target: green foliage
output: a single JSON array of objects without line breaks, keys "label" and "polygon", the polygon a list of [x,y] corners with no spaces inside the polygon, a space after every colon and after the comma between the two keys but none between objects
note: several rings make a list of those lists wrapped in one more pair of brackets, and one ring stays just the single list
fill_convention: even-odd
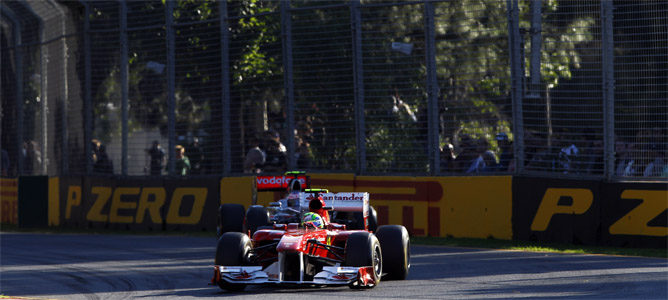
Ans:
[{"label": "green foliage", "polygon": [[[370,171],[427,171],[426,133],[427,109],[424,19],[423,3],[391,6],[363,6],[362,14],[366,131]],[[459,133],[467,133],[480,138],[490,139],[499,131],[511,132],[510,81],[507,10],[505,1],[463,0],[459,1],[435,2],[435,44],[441,143],[454,140]],[[345,81],[338,70],[327,66],[334,65],[352,70],[352,33],[350,29],[350,10],[337,9],[294,10],[292,18],[309,25],[292,27],[296,101],[298,112],[295,122],[310,121],[317,127],[310,151],[318,168],[338,169],[351,166],[355,159],[355,134],[340,135],[341,120],[347,120],[350,127],[354,125],[353,92],[353,73]],[[233,98],[238,108],[233,116],[241,128],[240,143],[244,142],[244,133],[258,133],[265,129],[267,115],[280,115],[285,112],[282,79],[284,71],[281,50],[281,27],[278,1],[241,0],[228,2],[230,41],[230,67]],[[220,44],[212,41],[220,36],[217,1],[180,0],[176,2],[174,13],[179,65],[187,66],[177,79],[177,127],[183,131],[197,130],[212,120],[211,112],[219,110],[217,96],[204,92],[202,86],[220,90],[219,70],[208,67],[210,55],[218,55]],[[130,31],[130,66],[131,128],[166,128],[166,81],[164,73],[158,75],[145,67],[150,60],[166,64],[165,51],[154,51],[154,45],[164,43],[164,29]],[[555,88],[561,80],[571,78],[583,59],[577,45],[593,40],[592,26],[596,23],[592,18],[560,13],[562,0],[542,1],[545,18],[542,25],[541,78],[548,88]],[[97,132],[111,134],[118,131],[119,85],[118,60],[112,60],[104,70],[107,77],[96,93]],[[164,0],[136,3],[149,16],[164,12]],[[530,28],[530,1],[520,1],[520,27]],[[413,47],[409,56],[391,49],[392,42],[408,43]],[[113,18],[110,11],[93,10],[93,19],[101,21]],[[341,3],[304,1],[292,5],[301,7]],[[304,52],[311,45],[328,51]],[[530,42],[525,42],[525,53],[530,53]],[[395,98],[402,101],[398,110],[396,102]],[[526,69],[530,68],[526,54]]]}]

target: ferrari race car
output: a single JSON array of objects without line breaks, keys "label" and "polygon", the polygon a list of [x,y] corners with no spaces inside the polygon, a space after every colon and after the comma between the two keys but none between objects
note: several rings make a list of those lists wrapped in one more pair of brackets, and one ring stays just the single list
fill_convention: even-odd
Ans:
[{"label": "ferrari race car", "polygon": [[273,223],[269,226],[258,227],[250,236],[250,230],[243,232],[226,232],[221,235],[217,244],[212,282],[224,290],[239,291],[251,284],[341,285],[347,285],[353,288],[372,288],[380,282],[381,278],[394,279],[406,279],[410,266],[410,242],[408,233],[405,227],[398,225],[379,226],[375,232],[368,231],[369,222],[364,222],[364,229],[348,230],[346,224],[330,222],[329,212],[361,213],[366,221],[369,216],[369,193],[330,193],[326,190],[316,189],[307,189],[298,193],[296,207],[299,216],[307,219],[299,222]]}]

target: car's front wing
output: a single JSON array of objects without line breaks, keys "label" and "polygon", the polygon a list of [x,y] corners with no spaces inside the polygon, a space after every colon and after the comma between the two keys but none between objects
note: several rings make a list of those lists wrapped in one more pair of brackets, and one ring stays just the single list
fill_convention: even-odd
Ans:
[{"label": "car's front wing", "polygon": [[298,281],[291,281],[283,280],[282,275],[276,264],[267,267],[263,270],[261,266],[214,266],[214,275],[212,279],[212,284],[217,284],[222,281],[234,284],[294,284],[317,285],[349,285],[352,287],[374,287],[377,281],[374,271],[372,266],[366,267],[353,267],[331,266],[326,266],[310,280],[304,280],[302,275]]}]

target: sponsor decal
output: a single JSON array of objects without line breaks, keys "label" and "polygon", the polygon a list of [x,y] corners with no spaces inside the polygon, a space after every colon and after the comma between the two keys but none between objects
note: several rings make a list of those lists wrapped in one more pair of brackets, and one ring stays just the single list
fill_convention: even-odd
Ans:
[{"label": "sponsor decal", "polygon": [[18,224],[18,179],[10,179],[2,178],[0,181],[0,222],[7,224]]},{"label": "sponsor decal", "polygon": [[[668,227],[661,224],[652,226],[652,221],[668,210],[668,190],[652,190],[626,189],[616,196],[623,203],[640,203],[634,206],[624,208],[623,213],[614,218],[612,223],[607,229],[611,235],[645,236],[664,237],[668,236]],[[553,217],[559,215],[569,215],[582,217],[589,211],[594,201],[603,201],[600,197],[594,198],[593,190],[586,188],[547,188],[536,212],[530,227],[531,231],[541,232],[547,231]],[[611,207],[613,202],[601,202],[601,206],[604,211],[620,208]]]},{"label": "sponsor decal", "polygon": [[558,214],[573,214],[580,215],[585,213],[590,208],[593,201],[593,193],[588,189],[580,188],[576,189],[562,188],[548,188],[543,197],[540,205],[531,225],[531,230],[536,231],[546,231],[552,217]]},{"label": "sponsor decal", "polygon": [[[294,180],[294,176],[285,176],[282,175],[278,176],[256,176],[256,185],[258,190],[277,190],[286,189],[292,180]],[[303,190],[307,187],[306,182],[306,176],[298,176],[297,179],[300,183]]]},{"label": "sponsor decal", "polygon": [[[91,186],[92,203],[85,214],[85,220],[93,222],[104,222],[124,224],[136,223],[140,224],[146,221],[155,224],[180,224],[192,225],[200,222],[209,190],[204,187],[177,187],[172,191],[170,201],[167,201],[167,191],[162,187],[123,187]],[[82,208],[82,187],[75,185],[70,185],[67,189],[67,197],[65,201],[65,219],[68,220],[74,217],[72,210]],[[163,209],[167,212],[163,221]]]},{"label": "sponsor decal", "polygon": [[609,227],[610,234],[621,235],[639,235],[663,237],[668,236],[668,227],[664,226],[649,226],[650,222],[668,209],[668,191],[663,190],[629,190],[622,191],[621,196],[622,201],[626,201],[639,199],[643,201]]},{"label": "sponsor decal", "polygon": [[363,201],[364,197],[364,193],[340,193],[338,194],[323,194],[323,200],[328,201],[334,200],[337,201]]}]

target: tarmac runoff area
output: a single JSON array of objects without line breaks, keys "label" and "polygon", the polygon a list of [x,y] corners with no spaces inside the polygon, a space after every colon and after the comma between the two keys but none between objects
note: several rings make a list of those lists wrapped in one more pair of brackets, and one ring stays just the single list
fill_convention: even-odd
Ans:
[{"label": "tarmac runoff area", "polygon": [[412,245],[411,266],[409,278],[403,281],[382,281],[376,288],[365,290],[352,290],[347,287],[301,287],[249,286],[243,293],[229,293],[209,284],[213,271],[216,238],[173,236],[166,236],[0,233],[0,296],[39,299],[105,299],[148,298],[175,299],[223,297],[230,299],[340,299],[364,298],[387,299],[501,299],[511,298],[597,299],[668,299],[668,263],[667,259],[593,255],[542,253]]}]

